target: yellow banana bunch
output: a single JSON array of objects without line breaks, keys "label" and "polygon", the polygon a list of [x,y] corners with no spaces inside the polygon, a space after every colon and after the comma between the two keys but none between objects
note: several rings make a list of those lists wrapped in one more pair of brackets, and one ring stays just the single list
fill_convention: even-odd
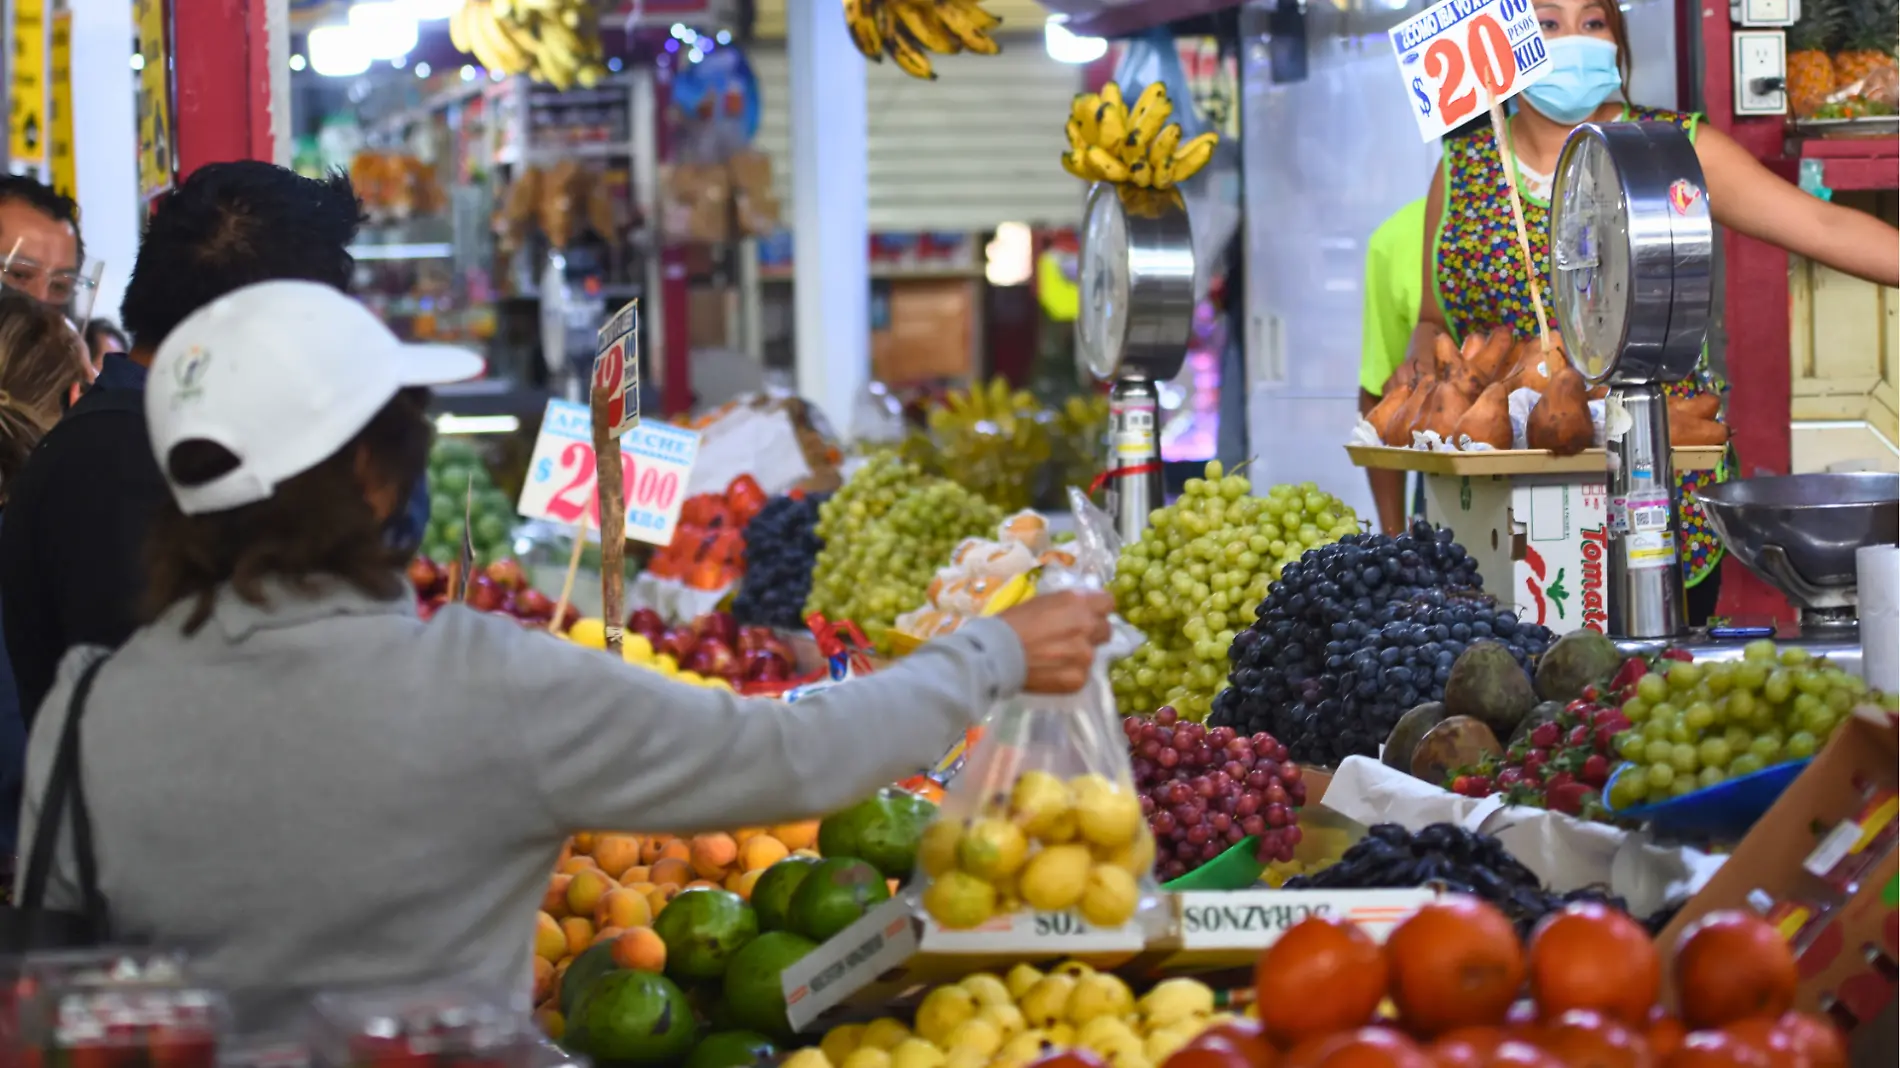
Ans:
[{"label": "yellow banana bunch", "polygon": [[450,36],[456,49],[475,58],[484,68],[509,76],[524,74],[563,90],[579,85],[590,88],[606,75],[595,12],[587,0],[468,0],[450,17]]},{"label": "yellow banana bunch", "polygon": [[1180,125],[1168,121],[1173,108],[1162,82],[1152,82],[1145,87],[1132,106],[1127,104],[1118,85],[1109,81],[1099,94],[1077,94],[1064,127],[1070,149],[1060,159],[1065,170],[1086,181],[1128,182],[1143,188],[1167,189],[1199,172],[1211,158],[1219,136],[1211,131],[1182,143]]},{"label": "yellow banana bunch", "polygon": [[903,72],[920,79],[935,80],[930,54],[953,54],[965,51],[981,54],[995,54],[1001,49],[989,32],[1002,21],[982,8],[980,0],[842,0],[846,23],[855,47],[868,58],[880,62],[887,54]]}]

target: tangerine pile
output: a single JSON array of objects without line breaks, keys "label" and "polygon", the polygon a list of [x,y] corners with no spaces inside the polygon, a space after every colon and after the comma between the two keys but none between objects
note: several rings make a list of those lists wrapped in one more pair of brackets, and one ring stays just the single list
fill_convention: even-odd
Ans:
[{"label": "tangerine pile", "polygon": [[[1476,898],[1452,897],[1427,905],[1397,926],[1382,947],[1349,922],[1314,916],[1293,927],[1259,959],[1256,969],[1258,1021],[1237,1021],[1205,1034],[1164,1062],[1163,1068],[1847,1068],[1845,1041],[1828,1021],[1792,1010],[1797,986],[1796,960],[1783,938],[1763,920],[1743,912],[1715,912],[1688,928],[1677,947],[1674,982],[1680,1017],[1660,1007],[1664,968],[1644,928],[1624,914],[1596,903],[1576,903],[1543,919],[1525,946],[1504,914]],[[1042,1061],[1042,1068],[1097,1068],[1072,1052]]]}]

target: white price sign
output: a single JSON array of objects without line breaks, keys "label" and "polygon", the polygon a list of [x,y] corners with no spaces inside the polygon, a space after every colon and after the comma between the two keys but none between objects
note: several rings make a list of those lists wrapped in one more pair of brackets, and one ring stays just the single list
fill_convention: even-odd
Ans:
[{"label": "white price sign", "polygon": [[[586,515],[590,537],[597,537],[600,525],[597,483],[597,469],[590,410],[582,405],[550,399],[537,437],[517,510],[522,515],[577,526]],[[662,546],[672,540],[698,449],[699,433],[663,424],[642,423],[620,437],[627,537]]]},{"label": "white price sign", "polygon": [[1550,71],[1550,61],[1531,0],[1448,0],[1388,31],[1423,140],[1429,142],[1487,111],[1493,101],[1501,103],[1543,78]]},{"label": "white price sign", "polygon": [[640,424],[639,406],[638,343],[635,333],[638,325],[637,299],[622,307],[597,333],[597,353],[593,371],[595,389],[606,395],[613,433],[622,436]]}]

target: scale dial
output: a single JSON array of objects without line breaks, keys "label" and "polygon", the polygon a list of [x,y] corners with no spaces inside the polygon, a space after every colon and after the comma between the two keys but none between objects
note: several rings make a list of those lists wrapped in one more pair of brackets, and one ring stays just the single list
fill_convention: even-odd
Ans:
[{"label": "scale dial", "polygon": [[1575,367],[1593,382],[1643,383],[1676,381],[1693,373],[1706,336],[1712,287],[1712,229],[1702,171],[1689,138],[1670,123],[1582,124],[1570,135],[1559,158],[1551,198],[1551,292],[1566,353]]},{"label": "scale dial", "polygon": [[1103,380],[1132,376],[1156,379],[1171,379],[1181,368],[1193,323],[1195,260],[1188,217],[1178,191],[1158,191],[1098,182],[1090,191],[1085,214],[1078,273],[1077,361],[1088,374]]}]

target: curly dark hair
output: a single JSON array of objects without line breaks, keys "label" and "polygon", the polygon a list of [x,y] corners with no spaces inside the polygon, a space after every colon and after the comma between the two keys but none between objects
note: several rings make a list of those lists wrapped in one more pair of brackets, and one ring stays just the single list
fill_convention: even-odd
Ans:
[{"label": "curly dark hair", "polygon": [[319,181],[262,161],[240,160],[202,166],[162,199],[148,221],[120,310],[120,320],[137,348],[155,348],[184,318],[220,297],[250,284],[275,280],[308,280],[348,291],[355,263],[348,250],[364,215],[348,178],[339,172]]},{"label": "curly dark hair", "polygon": [[[405,591],[403,569],[414,549],[391,545],[367,498],[358,471],[358,456],[365,456],[376,480],[397,488],[399,508],[424,472],[433,431],[427,418],[428,390],[408,389],[393,397],[348,444],[314,467],[279,484],[268,500],[214,513],[186,516],[170,498],[161,508],[148,541],[147,620],[154,620],[181,600],[195,602],[183,630],[192,635],[210,618],[218,589],[228,582],[246,602],[262,606],[267,600],[266,580],[279,580],[302,592],[312,591],[321,578],[337,579],[378,600],[394,600]],[[162,461],[174,483],[199,486],[229,472],[240,463],[239,457],[215,442],[196,439],[178,443]]]},{"label": "curly dark hair", "polygon": [[78,217],[78,208],[75,200],[28,175],[0,175],[0,203],[13,202],[23,204],[58,222],[69,224],[74,232],[79,263],[84,263],[84,244]]}]

